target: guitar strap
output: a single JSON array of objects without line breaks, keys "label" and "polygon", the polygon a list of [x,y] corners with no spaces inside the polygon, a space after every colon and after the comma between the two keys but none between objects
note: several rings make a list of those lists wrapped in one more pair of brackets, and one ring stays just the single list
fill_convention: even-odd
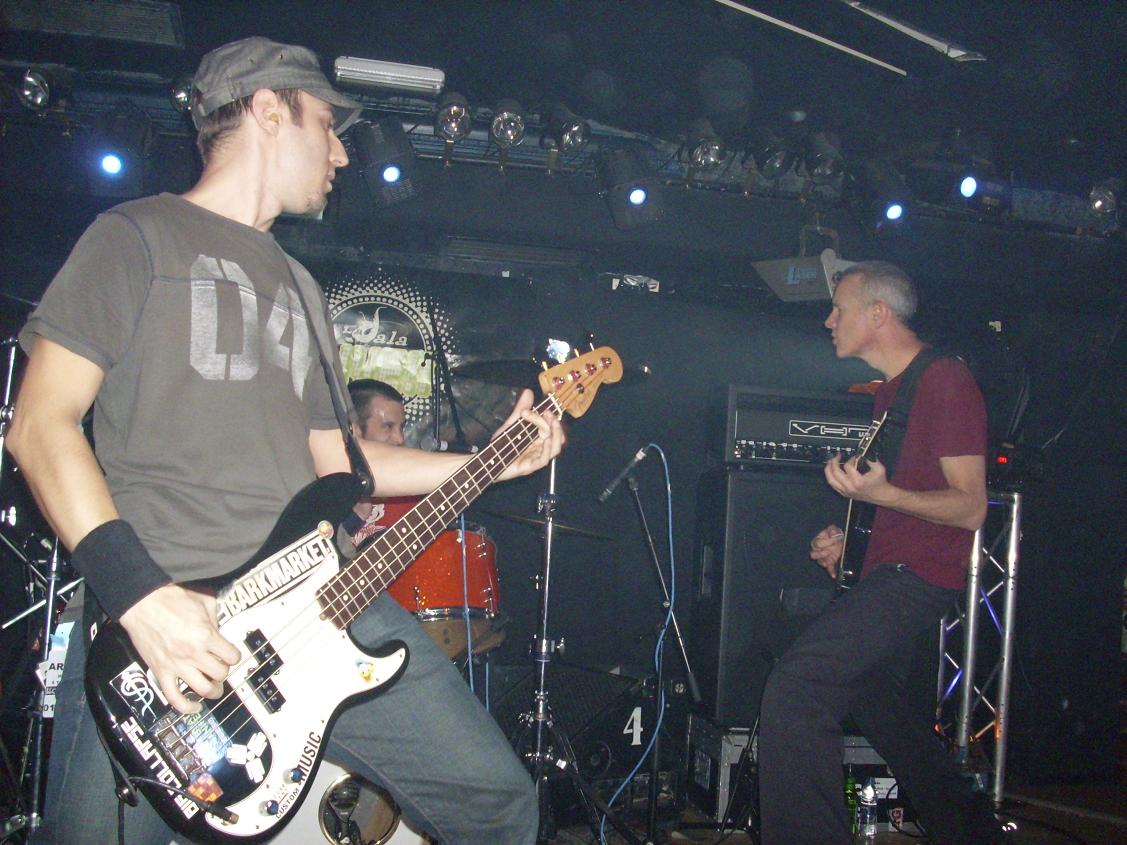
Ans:
[{"label": "guitar strap", "polygon": [[919,379],[927,368],[935,361],[944,358],[953,357],[950,353],[942,352],[930,347],[926,347],[918,353],[905,370],[895,396],[887,411],[887,417],[877,439],[877,456],[886,468],[887,478],[891,481],[895,473]]},{"label": "guitar strap", "polygon": [[374,490],[374,482],[367,461],[353,435],[348,413],[343,384],[343,373],[332,363],[338,360],[336,351],[327,334],[329,327],[323,319],[323,309],[312,309],[310,303],[320,303],[320,294],[318,286],[306,269],[283,251],[298,295],[308,319],[311,331],[316,341],[335,412],[344,440],[352,471],[361,480],[364,496],[371,496]]}]

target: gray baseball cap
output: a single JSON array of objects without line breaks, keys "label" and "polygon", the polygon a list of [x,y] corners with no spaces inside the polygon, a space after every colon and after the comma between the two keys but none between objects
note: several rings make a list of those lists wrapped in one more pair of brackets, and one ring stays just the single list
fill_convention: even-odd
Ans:
[{"label": "gray baseball cap", "polygon": [[204,56],[193,79],[192,119],[198,129],[202,119],[222,106],[248,96],[260,89],[299,89],[333,106],[336,132],[341,133],[359,118],[362,108],[360,103],[336,91],[322,72],[316,55],[309,49],[299,46],[282,44],[262,37],[250,37],[218,47]]}]

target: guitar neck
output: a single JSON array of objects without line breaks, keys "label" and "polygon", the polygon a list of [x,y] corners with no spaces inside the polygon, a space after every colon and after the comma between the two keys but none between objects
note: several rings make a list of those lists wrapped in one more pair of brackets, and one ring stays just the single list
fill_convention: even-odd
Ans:
[{"label": "guitar neck", "polygon": [[[343,628],[348,625],[382,593],[449,524],[511,465],[539,437],[535,424],[519,419],[507,428],[374,541],[321,588],[317,596],[326,617]],[[550,394],[533,409],[541,415],[561,416],[560,405]]]}]

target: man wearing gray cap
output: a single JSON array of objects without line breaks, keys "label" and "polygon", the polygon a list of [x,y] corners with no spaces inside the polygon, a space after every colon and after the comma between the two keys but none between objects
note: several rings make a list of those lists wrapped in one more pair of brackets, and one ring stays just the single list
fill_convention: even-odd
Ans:
[{"label": "man wearing gray cap", "polygon": [[[351,469],[315,338],[332,336],[325,302],[303,267],[283,252],[268,231],[279,213],[312,214],[324,207],[336,170],[349,162],[337,134],[359,117],[361,105],[333,90],[310,50],[250,37],[205,55],[195,79],[192,111],[204,168],[198,183],[182,196],[165,194],[125,203],[99,216],[82,236],[20,335],[29,357],[7,444],[85,582],[85,621],[117,620],[149,672],[130,680],[183,714],[200,710],[200,698],[219,698],[225,677],[244,658],[218,630],[216,598],[184,583],[227,576],[253,558],[288,502],[314,478]],[[343,706],[324,744],[325,756],[367,779],[386,786],[408,816],[442,843],[533,843],[538,831],[533,783],[496,725],[414,618],[383,593],[347,629],[366,648],[401,639],[410,651],[405,673],[378,696]],[[87,639],[75,632],[58,691],[44,821],[33,842],[86,845],[116,841],[118,822],[111,765],[98,739],[82,688]],[[464,463],[466,457],[373,443],[362,445],[379,496],[427,494]],[[500,477],[523,476],[544,466],[563,446],[560,422],[533,412],[526,391],[509,420],[528,419],[538,436]],[[132,845],[166,845],[175,836],[145,800],[124,810],[124,841]],[[263,768],[257,739],[228,747],[226,760],[253,781]],[[96,450],[90,451],[79,424],[93,403]],[[193,782],[196,805],[179,796],[188,816],[215,797]],[[261,813],[280,812],[264,800]]]}]

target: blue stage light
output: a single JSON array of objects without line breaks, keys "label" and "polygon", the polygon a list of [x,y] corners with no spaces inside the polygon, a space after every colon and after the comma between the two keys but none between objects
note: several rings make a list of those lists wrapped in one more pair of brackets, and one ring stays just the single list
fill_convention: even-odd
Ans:
[{"label": "blue stage light", "polygon": [[884,214],[886,219],[890,221],[897,221],[903,216],[904,210],[904,206],[898,202],[893,202],[886,206]]},{"label": "blue stage light", "polygon": [[107,153],[102,156],[100,160],[100,164],[102,171],[108,175],[115,176],[119,175],[122,171],[124,167],[124,163],[122,157],[115,153]]},{"label": "blue stage light", "polygon": [[601,149],[596,154],[595,159],[597,179],[604,191],[616,228],[627,229],[657,220],[663,216],[662,186],[655,170],[639,146]]},{"label": "blue stage light", "polygon": [[359,169],[373,199],[382,206],[389,206],[417,196],[415,153],[399,118],[389,116],[374,122],[359,121],[349,131]]},{"label": "blue stage light", "polygon": [[978,188],[978,182],[974,176],[968,175],[961,180],[959,188],[960,193],[963,197],[968,199],[974,196]]}]

